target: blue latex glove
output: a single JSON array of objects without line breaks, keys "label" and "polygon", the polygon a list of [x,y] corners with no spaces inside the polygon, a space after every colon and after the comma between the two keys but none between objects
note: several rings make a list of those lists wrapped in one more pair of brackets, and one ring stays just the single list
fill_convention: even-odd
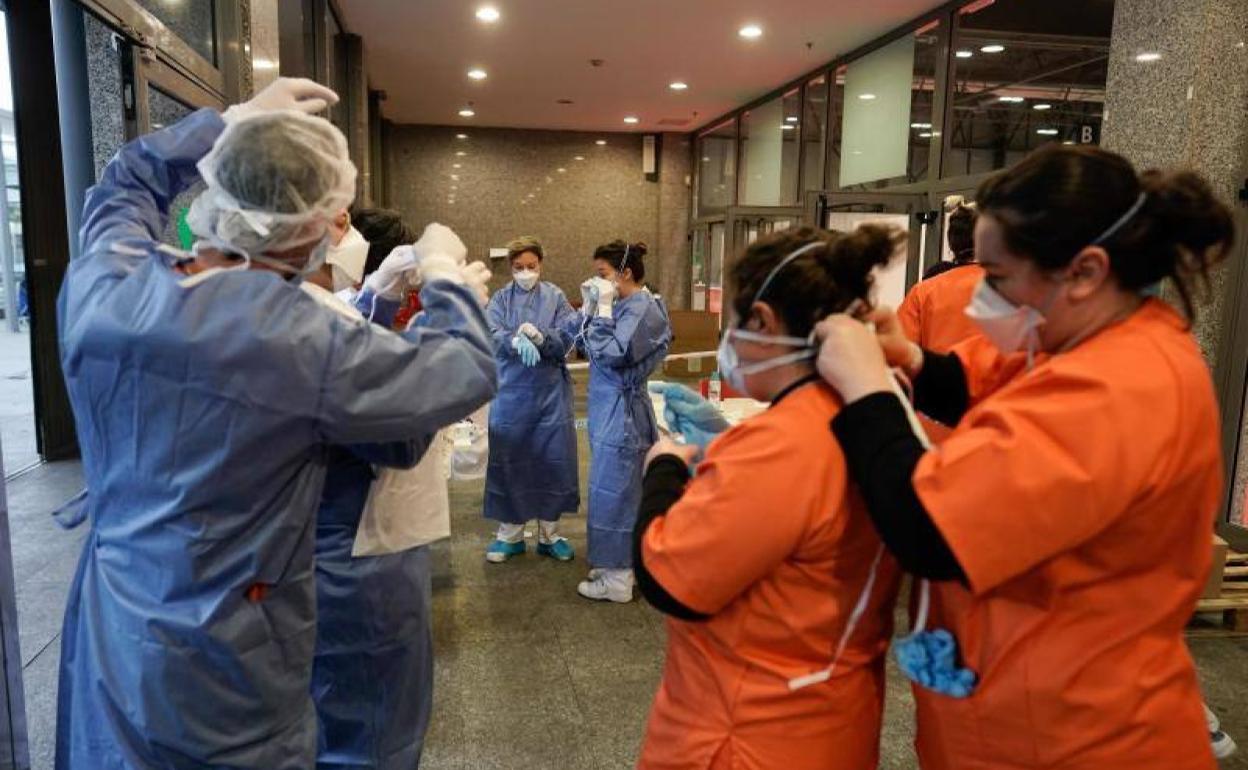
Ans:
[{"label": "blue latex glove", "polygon": [[534,343],[529,339],[522,335],[516,335],[512,341],[512,346],[525,366],[531,368],[536,366],[540,360],[540,352]]},{"label": "blue latex glove", "polygon": [[951,633],[943,628],[932,631],[920,631],[898,641],[893,646],[899,667],[908,678],[927,689],[955,698],[966,698],[973,692],[976,682],[976,674],[969,669],[957,666],[957,644]]},{"label": "blue latex glove", "polygon": [[664,397],[664,418],[670,430],[683,436],[686,442],[697,445],[704,451],[715,438],[730,427],[723,415],[715,406],[687,387],[678,384],[656,381],[648,385],[650,392]]}]

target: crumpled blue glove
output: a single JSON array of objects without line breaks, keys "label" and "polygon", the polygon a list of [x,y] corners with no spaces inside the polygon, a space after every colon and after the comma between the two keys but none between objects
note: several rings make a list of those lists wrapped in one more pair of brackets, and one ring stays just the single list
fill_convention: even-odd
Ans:
[{"label": "crumpled blue glove", "polygon": [[526,337],[518,334],[513,339],[511,345],[518,355],[524,365],[529,368],[535,367],[539,362],[541,357],[538,349],[534,343]]},{"label": "crumpled blue glove", "polygon": [[678,384],[656,381],[649,384],[649,391],[664,398],[664,418],[670,430],[683,436],[687,443],[696,445],[704,451],[715,438],[731,426],[715,406],[687,387]]},{"label": "crumpled blue glove", "polygon": [[919,631],[895,642],[893,647],[899,667],[908,678],[927,689],[955,698],[966,698],[974,691],[977,677],[973,671],[956,665],[957,643],[951,633],[943,628],[930,631]]}]

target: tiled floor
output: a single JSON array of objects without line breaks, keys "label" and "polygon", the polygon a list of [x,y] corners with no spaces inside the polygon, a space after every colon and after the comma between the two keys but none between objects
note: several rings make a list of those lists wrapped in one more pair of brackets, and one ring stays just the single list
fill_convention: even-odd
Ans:
[{"label": "tiled floor", "polygon": [[[436,648],[435,710],[422,766],[425,770],[623,770],[633,766],[650,701],[657,685],[663,653],[662,619],[644,604],[602,605],[579,599],[574,590],[584,571],[584,517],[569,518],[564,529],[578,550],[577,562],[561,564],[529,554],[504,565],[487,564],[482,557],[493,531],[480,517],[481,483],[452,484],[453,539],[434,547],[434,613]],[[47,512],[79,490],[81,479],[77,463],[42,466],[8,483],[27,705],[34,770],[51,768],[55,711],[55,685],[64,597],[84,532],[62,532],[51,522]],[[1243,693],[1248,680],[1248,640],[1194,640],[1192,645],[1209,701],[1220,712],[1227,730],[1248,744],[1248,714]],[[909,690],[894,670],[890,676],[881,769],[908,770],[914,767]],[[1248,750],[1222,767],[1248,770]]]}]

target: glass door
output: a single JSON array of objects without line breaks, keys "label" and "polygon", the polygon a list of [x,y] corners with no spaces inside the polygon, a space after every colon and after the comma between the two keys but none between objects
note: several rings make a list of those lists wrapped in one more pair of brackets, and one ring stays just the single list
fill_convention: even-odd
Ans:
[{"label": "glass door", "polygon": [[736,258],[761,237],[797,226],[801,221],[803,213],[801,207],[728,207],[724,233],[727,238],[720,251],[720,265],[719,269],[721,298],[720,306],[731,302],[731,287],[725,285],[723,275]]},{"label": "glass door", "polygon": [[939,253],[940,246],[937,227],[938,213],[931,208],[927,194],[847,193],[824,193],[818,207],[821,226],[826,229],[846,232],[866,223],[880,223],[900,228],[908,234],[907,247],[904,259],[899,258],[888,266],[879,270],[876,276],[876,303],[897,307],[911,286],[918,282],[923,264],[934,259],[925,259],[925,255]]}]

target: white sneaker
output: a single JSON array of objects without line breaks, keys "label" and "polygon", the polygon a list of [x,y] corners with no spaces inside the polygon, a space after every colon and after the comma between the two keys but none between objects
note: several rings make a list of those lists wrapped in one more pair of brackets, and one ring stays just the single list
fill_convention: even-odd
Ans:
[{"label": "white sneaker", "polygon": [[583,597],[594,600],[621,603],[631,602],[633,598],[633,575],[631,570],[625,569],[599,569],[590,571],[590,577],[579,584],[577,589],[579,594]]},{"label": "white sneaker", "polygon": [[1212,749],[1215,757],[1220,760],[1228,758],[1237,752],[1237,744],[1228,734],[1220,730],[1210,733]]}]

